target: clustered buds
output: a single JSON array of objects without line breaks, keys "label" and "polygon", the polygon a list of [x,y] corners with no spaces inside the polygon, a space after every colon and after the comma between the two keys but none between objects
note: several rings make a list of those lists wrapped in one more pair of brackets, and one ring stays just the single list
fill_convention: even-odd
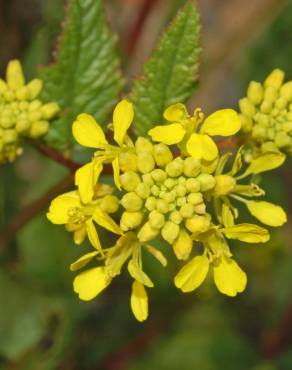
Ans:
[{"label": "clustered buds", "polygon": [[42,80],[35,79],[25,85],[25,81],[21,65],[18,60],[13,60],[8,63],[6,74],[6,82],[0,78],[0,163],[10,162],[14,161],[16,157],[22,153],[21,137],[28,137],[34,139],[44,136],[48,132],[49,126],[49,121],[59,112],[59,107],[55,102],[44,104],[37,98],[42,90]]},{"label": "clustered buds", "polygon": [[[71,264],[71,270],[76,271],[93,262],[98,265],[82,271],[74,279],[74,290],[82,300],[91,300],[103,291],[121,271],[126,262],[129,275],[133,279],[130,305],[136,319],[142,321],[148,317],[148,298],[146,288],[151,288],[155,285],[145,272],[143,266],[143,253],[149,253],[164,266],[168,263],[162,251],[170,247],[178,260],[186,261],[173,280],[175,286],[185,292],[189,292],[199,287],[207,276],[209,269],[213,270],[214,282],[220,292],[229,296],[235,296],[246,288],[247,276],[233,258],[227,239],[235,239],[248,243],[265,243],[271,238],[266,228],[251,223],[238,223],[239,211],[235,203],[239,202],[245,206],[252,216],[264,224],[274,227],[283,225],[287,220],[285,212],[279,206],[257,199],[265,194],[264,190],[252,182],[252,176],[278,167],[285,161],[285,155],[278,151],[269,151],[252,158],[249,165],[243,165],[242,147],[236,154],[230,169],[225,169],[231,153],[220,155],[213,136],[231,136],[240,130],[241,124],[237,113],[230,109],[219,110],[205,119],[200,108],[190,115],[183,104],[176,104],[166,109],[164,116],[169,123],[152,128],[149,132],[149,137],[139,137],[134,141],[128,136],[127,132],[134,118],[134,110],[130,101],[124,100],[115,107],[112,126],[114,143],[108,141],[102,129],[91,115],[80,114],[73,124],[73,135],[81,145],[96,149],[91,161],[78,169],[74,178],[78,190],[58,196],[52,203],[47,217],[54,223],[66,225],[67,231],[74,231],[74,240],[77,245],[87,236],[94,249]],[[259,85],[253,85],[242,105],[249,105],[249,119],[254,108],[269,97]],[[98,183],[104,164],[112,163],[116,189],[114,193]],[[105,248],[101,247],[94,223],[117,235],[117,239],[112,246]],[[276,89],[275,77],[269,77],[265,85],[265,90],[272,86]]]},{"label": "clustered buds", "polygon": [[253,81],[250,82],[247,91],[247,96],[243,98],[239,101],[239,105],[241,113],[240,116],[242,123],[242,131],[247,135],[246,140],[250,148],[246,150],[246,159],[250,161],[252,157],[256,156],[257,154],[272,151],[279,151],[292,155],[292,81],[284,82],[284,72],[279,69],[275,69],[265,80],[263,84]]}]

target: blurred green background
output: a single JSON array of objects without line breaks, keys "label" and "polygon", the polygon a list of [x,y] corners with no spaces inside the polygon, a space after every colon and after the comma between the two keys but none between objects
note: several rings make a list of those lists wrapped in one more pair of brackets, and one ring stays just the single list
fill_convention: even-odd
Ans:
[{"label": "blurred green background", "polygon": [[[0,370],[144,370],[148,369],[171,370],[292,370],[292,272],[291,221],[280,230],[273,231],[271,241],[264,245],[243,245],[234,242],[232,247],[237,260],[249,276],[248,289],[236,299],[220,296],[210,281],[193,294],[183,295],[173,288],[172,279],[175,267],[171,264],[164,270],[149,260],[148,267],[157,287],[150,292],[150,317],[146,323],[140,324],[135,321],[129,309],[130,281],[124,277],[117,279],[105,293],[90,303],[80,302],[72,291],[72,274],[67,266],[83,251],[72,243],[71,237],[62,228],[51,224],[45,219],[45,209],[10,237],[8,242],[1,244],[0,295]],[[254,0],[249,3],[243,0],[202,0],[197,2],[203,19],[202,40],[203,49],[200,88],[191,101],[190,106],[201,106],[207,113],[216,108],[236,105],[239,98],[243,95],[250,79],[261,80],[275,67],[284,68],[288,78],[292,79],[292,1],[268,0]],[[33,77],[37,69],[51,61],[64,12],[64,0],[0,0],[0,68],[2,76],[8,60],[15,57],[22,58],[27,78]],[[108,0],[105,5],[112,28],[119,34],[124,70],[130,81],[137,73],[150,52],[160,32],[184,0],[148,0],[148,5],[142,0]],[[47,159],[31,148],[26,148],[25,154],[13,165],[6,165],[0,169],[0,222],[3,232],[10,233],[6,226],[31,202],[39,198],[67,174],[67,170]],[[284,206],[290,216],[292,212],[292,161],[288,160],[284,167],[272,174],[264,177],[268,199]],[[129,44],[129,36],[139,22],[141,26],[140,38],[134,46]],[[147,20],[142,14],[147,11]]]}]

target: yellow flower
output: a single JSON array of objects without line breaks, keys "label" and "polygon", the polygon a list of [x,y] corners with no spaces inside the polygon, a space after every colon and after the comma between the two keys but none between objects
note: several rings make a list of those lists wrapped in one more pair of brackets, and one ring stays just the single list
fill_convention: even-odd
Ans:
[{"label": "yellow flower", "polygon": [[[168,263],[162,253],[157,249],[147,244],[140,243],[134,233],[128,232],[119,238],[114,246],[105,250],[103,258],[105,265],[85,270],[75,277],[73,284],[74,290],[79,296],[79,298],[86,301],[94,298],[106,288],[111,282],[114,277],[120,274],[123,266],[128,260],[128,273],[133,279],[131,298],[130,303],[133,314],[138,321],[143,321],[147,319],[148,315],[148,299],[145,287],[150,288],[154,286],[153,283],[143,270],[142,265],[142,246],[151,254],[164,266]],[[92,260],[97,258],[98,252],[89,252],[70,265],[71,270],[75,271],[85,266]]]},{"label": "yellow flower", "polygon": [[113,114],[113,122],[114,140],[118,145],[111,145],[106,138],[103,130],[91,115],[83,113],[78,116],[72,127],[73,135],[78,143],[83,146],[98,149],[95,153],[92,162],[82,167],[76,172],[75,183],[78,187],[82,199],[85,203],[90,202],[93,194],[91,188],[97,182],[104,163],[112,163],[116,186],[120,189],[120,184],[119,177],[120,169],[119,156],[133,148],[133,144],[127,136],[127,132],[133,120],[134,112],[132,104],[126,100],[122,100],[116,107]]},{"label": "yellow flower", "polygon": [[94,200],[90,203],[84,204],[81,199],[78,191],[72,191],[61,195],[54,199],[51,203],[47,217],[53,224],[64,224],[67,230],[73,232],[74,236],[74,242],[78,245],[82,243],[87,235],[90,242],[100,253],[102,253],[102,249],[96,229],[94,225],[94,222],[106,229],[116,234],[121,234],[120,228],[112,219],[108,214],[101,209],[99,199]]},{"label": "yellow flower", "polygon": [[185,106],[179,103],[171,106],[164,111],[164,118],[171,123],[167,125],[156,126],[148,132],[153,141],[161,142],[169,145],[178,144],[182,142],[185,146],[188,153],[193,157],[197,159],[202,159],[208,161],[214,160],[218,154],[218,149],[216,144],[210,136],[229,136],[233,135],[240,130],[241,125],[240,120],[236,112],[231,109],[224,109],[216,111],[204,120],[204,115],[200,109],[196,109],[192,117],[188,113]]},{"label": "yellow flower", "polygon": [[0,163],[10,162],[14,161],[16,157],[22,153],[21,140],[22,137],[28,137],[35,139],[45,135],[49,129],[49,122],[59,111],[58,104],[53,102],[44,104],[38,99],[37,99],[42,89],[42,81],[37,78],[25,85],[25,79],[20,62],[17,60],[13,60],[8,63],[6,74],[6,82],[0,78]]}]

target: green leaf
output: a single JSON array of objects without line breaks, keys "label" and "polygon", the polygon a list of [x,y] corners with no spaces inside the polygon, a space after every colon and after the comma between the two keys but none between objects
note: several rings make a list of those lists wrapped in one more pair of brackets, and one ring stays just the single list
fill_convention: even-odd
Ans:
[{"label": "green leaf", "polygon": [[40,77],[44,82],[44,89],[42,95],[44,101],[57,101],[63,110],[61,117],[52,124],[51,129],[46,138],[47,144],[63,149],[71,143],[71,126],[75,117],[82,112],[93,114],[99,123],[103,123],[113,108],[123,84],[120,68],[120,63],[116,49],[116,38],[107,26],[102,1],[98,0],[71,0],[69,4],[68,13],[59,46],[56,63],[41,70]]},{"label": "green leaf", "polygon": [[142,76],[135,81],[132,92],[130,97],[135,106],[135,121],[137,133],[142,135],[147,133],[153,126],[162,123],[162,117],[164,109],[173,103],[184,102],[190,97],[196,88],[197,82],[198,63],[200,54],[199,38],[200,34],[200,22],[198,13],[195,6],[192,2],[188,2],[186,6],[180,11],[168,29],[163,35],[159,44],[150,59],[144,66]]}]

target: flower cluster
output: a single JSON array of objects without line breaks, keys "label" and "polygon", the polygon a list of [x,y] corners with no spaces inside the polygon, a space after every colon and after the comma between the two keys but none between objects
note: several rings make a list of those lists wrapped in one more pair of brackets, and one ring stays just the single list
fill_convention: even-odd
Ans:
[{"label": "flower cluster", "polygon": [[49,128],[49,121],[60,111],[58,106],[55,102],[44,104],[37,98],[42,90],[42,81],[38,79],[34,79],[26,85],[21,65],[18,60],[13,60],[8,63],[6,74],[6,82],[0,78],[0,163],[13,162],[16,157],[22,153],[22,149],[20,139],[22,136],[34,139],[38,138],[46,134]]},{"label": "flower cluster", "polygon": [[279,69],[275,69],[271,73],[265,80],[263,84],[253,81],[250,82],[247,91],[247,96],[243,98],[239,101],[239,105],[241,113],[240,117],[242,122],[242,130],[246,135],[246,140],[249,146],[246,151],[245,156],[248,162],[255,156],[260,153],[275,151],[279,151],[291,155],[292,153],[292,81],[284,82],[284,72]]},{"label": "flower cluster", "polygon": [[[214,136],[232,136],[241,129],[241,122],[237,113],[230,109],[219,110],[206,118],[199,108],[191,116],[182,104],[172,105],[163,113],[167,123],[150,129],[148,137],[139,137],[133,141],[127,133],[134,119],[133,105],[125,99],[116,106],[109,129],[113,132],[113,142],[107,139],[102,129],[92,116],[85,114],[79,115],[73,125],[73,135],[79,144],[96,149],[91,161],[77,171],[74,179],[78,189],[62,195],[53,200],[47,217],[55,224],[66,224],[66,229],[73,232],[75,244],[80,244],[87,236],[94,250],[84,255],[71,265],[71,271],[79,270],[89,264],[94,264],[74,278],[74,290],[82,300],[91,300],[104,290],[121,271],[125,263],[132,280],[131,307],[136,320],[143,321],[148,317],[148,298],[146,289],[155,285],[143,268],[143,253],[149,253],[164,266],[168,263],[163,253],[163,248],[171,248],[178,260],[186,261],[174,278],[174,284],[184,292],[192,291],[201,285],[212,268],[215,284],[220,292],[232,297],[245,290],[247,279],[245,273],[234,260],[227,239],[235,239],[248,243],[264,243],[270,239],[268,230],[261,226],[248,223],[239,223],[236,202],[244,204],[252,215],[262,223],[273,227],[283,225],[286,221],[286,214],[279,206],[257,199],[266,193],[253,180],[254,175],[279,167],[285,161],[285,155],[277,151],[263,153],[252,159],[248,166],[243,165],[241,147],[236,154],[233,163],[229,164],[230,153],[220,155]],[[112,246],[103,249],[97,235],[96,224],[117,235]],[[112,164],[116,190],[98,182],[105,164]]]}]

